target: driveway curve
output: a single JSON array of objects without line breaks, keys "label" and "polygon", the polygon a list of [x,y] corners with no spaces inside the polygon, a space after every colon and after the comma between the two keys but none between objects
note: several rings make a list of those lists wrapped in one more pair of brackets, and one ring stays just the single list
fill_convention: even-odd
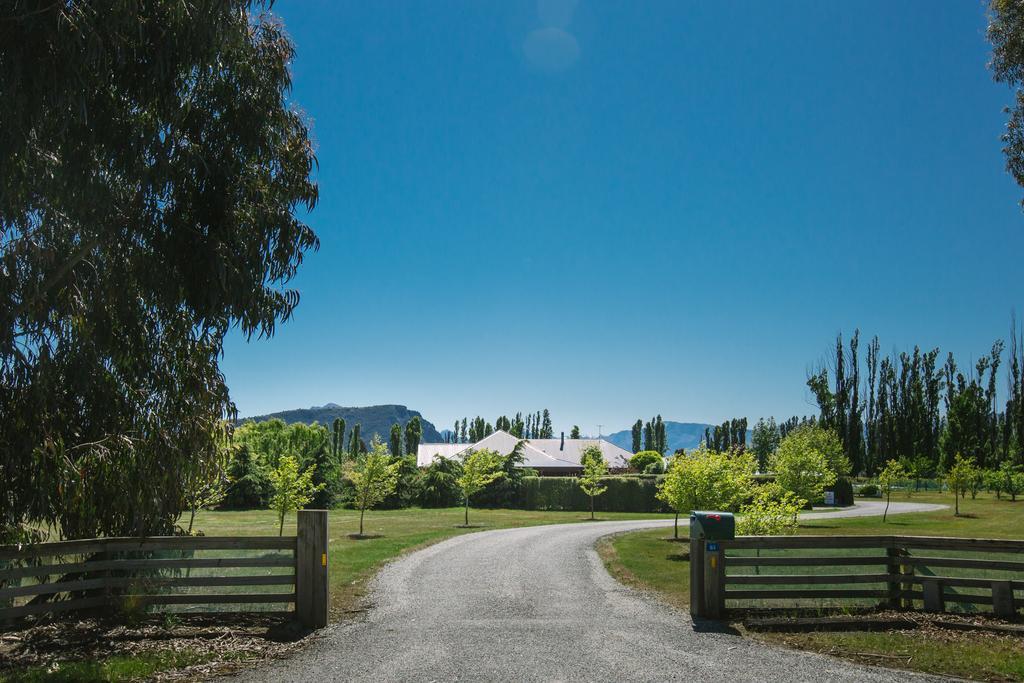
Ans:
[{"label": "driveway curve", "polygon": [[[670,525],[672,520],[581,523],[486,531],[455,537],[387,564],[373,582],[371,598],[374,605],[364,620],[330,626],[298,655],[243,673],[244,680],[281,682],[315,680],[362,681],[653,681],[681,680],[760,681],[885,681],[936,680],[931,677],[862,666],[832,658],[775,647],[719,631],[714,623],[694,623],[687,614],[616,582],[607,572],[593,547],[600,537],[621,532]],[[808,514],[807,519],[881,515],[881,503],[865,502],[852,509]],[[893,502],[889,514],[933,510],[944,506]]]}]

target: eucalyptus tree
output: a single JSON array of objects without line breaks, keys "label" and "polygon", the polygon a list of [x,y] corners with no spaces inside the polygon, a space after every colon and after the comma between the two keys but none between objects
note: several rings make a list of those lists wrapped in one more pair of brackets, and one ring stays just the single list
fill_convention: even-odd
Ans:
[{"label": "eucalyptus tree", "polygon": [[307,251],[318,248],[317,236],[299,217],[317,204],[317,187],[310,177],[315,160],[306,120],[289,99],[294,48],[281,23],[266,12],[266,4],[240,0],[155,0],[145,3],[5,3],[0,10],[0,186],[0,477],[0,536],[26,525],[51,525],[64,537],[166,533],[184,508],[183,479],[192,459],[211,457],[214,425],[235,412],[219,363],[226,333],[237,326],[245,337],[269,337],[294,311],[300,295],[287,287]]}]

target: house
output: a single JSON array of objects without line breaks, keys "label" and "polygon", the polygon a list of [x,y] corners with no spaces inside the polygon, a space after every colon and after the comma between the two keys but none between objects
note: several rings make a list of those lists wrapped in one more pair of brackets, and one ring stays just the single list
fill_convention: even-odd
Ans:
[{"label": "house", "polygon": [[[523,439],[522,454],[525,461],[519,466],[535,469],[542,475],[572,475],[582,472],[580,458],[584,449],[595,444],[600,448],[610,469],[627,469],[631,453],[603,439],[566,439],[563,433],[559,439]],[[420,443],[417,452],[417,464],[421,467],[428,467],[436,457],[455,459],[461,458],[466,452],[487,449],[506,455],[510,454],[521,439],[502,430],[498,430],[474,444]]]}]

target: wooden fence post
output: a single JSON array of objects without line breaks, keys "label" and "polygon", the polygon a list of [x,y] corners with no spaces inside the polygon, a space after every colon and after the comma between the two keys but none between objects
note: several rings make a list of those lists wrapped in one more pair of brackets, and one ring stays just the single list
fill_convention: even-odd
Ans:
[{"label": "wooden fence post", "polygon": [[725,592],[725,554],[719,542],[705,542],[706,546],[704,550],[704,596],[706,616],[712,619],[720,619],[724,616]]},{"label": "wooden fence post", "polygon": [[1007,618],[1012,618],[1016,616],[1016,610],[1012,582],[1007,580],[992,581],[991,587],[993,603],[993,611],[996,616]]},{"label": "wooden fence post", "polygon": [[307,628],[316,629],[326,627],[328,619],[328,512],[324,510],[300,510],[297,514],[296,573],[296,615],[299,622]]},{"label": "wooden fence post", "polygon": [[706,617],[704,597],[704,543],[703,538],[690,538],[690,555],[689,559],[690,567],[690,612],[693,617]]},{"label": "wooden fence post", "polygon": [[924,610],[930,612],[941,613],[945,611],[944,588],[942,581],[936,578],[923,578],[922,583]]},{"label": "wooden fence post", "polygon": [[900,606],[900,594],[901,588],[900,577],[902,572],[899,558],[902,553],[900,548],[893,545],[886,548],[886,554],[888,558],[887,569],[887,573],[889,577],[887,605],[889,609],[898,609]]}]

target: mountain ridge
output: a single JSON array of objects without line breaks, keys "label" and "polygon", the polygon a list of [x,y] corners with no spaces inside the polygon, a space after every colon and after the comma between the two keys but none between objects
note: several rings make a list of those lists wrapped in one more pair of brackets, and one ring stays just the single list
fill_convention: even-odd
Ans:
[{"label": "mountain ridge", "polygon": [[374,434],[378,434],[383,442],[388,442],[391,426],[397,422],[403,427],[414,417],[420,417],[422,428],[421,442],[439,442],[443,440],[433,424],[424,418],[420,412],[399,404],[386,404],[358,407],[344,407],[332,402],[321,406],[285,410],[267,414],[242,418],[238,422],[260,422],[272,419],[280,419],[289,424],[296,423],[312,424],[314,422],[330,427],[334,420],[340,417],[346,421],[346,439],[354,424],[360,424],[361,437],[368,443]]}]

